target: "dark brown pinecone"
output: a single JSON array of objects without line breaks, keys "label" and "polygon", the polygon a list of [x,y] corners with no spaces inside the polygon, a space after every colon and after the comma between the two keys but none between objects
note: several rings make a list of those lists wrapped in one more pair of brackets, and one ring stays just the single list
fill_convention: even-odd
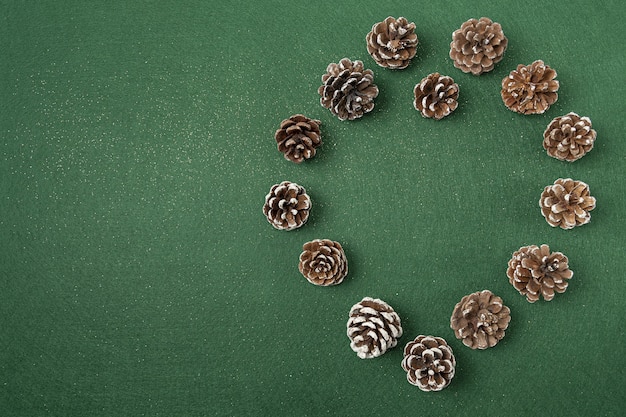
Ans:
[{"label": "dark brown pinecone", "polygon": [[318,92],[321,96],[320,101],[321,105],[329,110],[341,120],[351,120],[356,119],[373,110],[374,106],[374,100],[378,95],[379,91],[377,86],[373,82],[373,73],[370,69],[365,69],[361,60],[352,61],[347,58],[343,58],[338,64],[334,63],[328,64],[327,71],[322,77],[323,85],[319,87]]},{"label": "dark brown pinecone", "polygon": [[321,139],[320,128],[321,121],[309,118],[301,114],[296,114],[282,121],[280,127],[275,133],[275,138],[277,142],[278,150],[283,153],[285,158],[299,164],[305,159],[309,159],[315,156],[316,150],[322,143]]},{"label": "dark brown pinecone", "polygon": [[442,76],[438,73],[432,73],[425,77],[414,87],[414,107],[425,117],[439,120],[448,115],[458,107],[459,87],[450,76]]},{"label": "dark brown pinecone", "polygon": [[308,219],[311,203],[310,197],[306,193],[305,188],[295,183],[284,181],[279,184],[272,186],[270,191],[265,198],[265,202],[263,207],[263,211],[267,219],[276,229],[283,230],[292,230],[301,227]]},{"label": "dark brown pinecone", "polygon": [[356,304],[351,308],[347,325],[347,334],[351,342],[350,346],[357,354],[361,359],[374,358],[384,354],[387,350],[396,346],[398,340],[402,335],[402,330],[400,318],[390,305],[379,299],[374,299],[366,296],[360,303]]},{"label": "dark brown pinecone", "polygon": [[467,346],[473,349],[484,349],[495,346],[504,336],[510,321],[510,309],[503,305],[502,299],[488,290],[484,290],[464,296],[459,303],[457,303],[452,313],[450,325],[454,332],[456,337],[461,340]]},{"label": "dark brown pinecone", "polygon": [[539,247],[535,245],[525,246],[514,252],[508,263],[507,275],[510,282],[520,294],[524,295],[529,302],[535,303],[542,294],[545,301],[549,301],[553,299],[555,292],[562,293],[566,291],[569,279],[573,277],[573,272],[569,269],[567,257],[560,252],[550,252],[549,246],[544,244]]},{"label": "dark brown pinecone", "polygon": [[406,345],[404,349],[404,357],[402,363],[402,367],[407,373],[408,382],[424,391],[439,391],[448,386],[455,374],[456,360],[451,348],[443,338],[431,336],[420,335]]},{"label": "dark brown pinecone", "polygon": [[466,73],[470,72],[475,75],[479,75],[485,72],[491,71],[496,63],[500,62],[507,47],[508,41],[502,30],[501,25],[486,17],[482,17],[479,19],[470,19],[463,23],[460,28],[453,32],[452,37],[451,47],[449,55],[454,61],[454,66]]},{"label": "dark brown pinecone", "polygon": [[416,26],[414,22],[409,23],[407,19],[403,17],[396,19],[390,16],[381,22],[374,24],[371,30],[366,36],[367,48],[369,53],[379,66],[394,69],[404,69],[409,65],[410,61],[416,54],[416,47],[418,43],[418,38],[414,31]]},{"label": "dark brown pinecone", "polygon": [[502,81],[502,85],[501,96],[506,107],[515,112],[523,114],[540,114],[545,112],[558,98],[559,82],[555,79],[557,75],[556,71],[548,66],[547,67],[542,60],[538,60],[527,66],[521,64],[506,77]]},{"label": "dark brown pinecone", "polygon": [[345,254],[341,245],[337,242],[326,239],[317,239],[303,244],[303,251],[299,258],[299,270],[310,283],[321,286],[339,285],[348,273],[348,266]]},{"label": "dark brown pinecone", "polygon": [[596,203],[596,199],[590,195],[589,187],[586,183],[568,178],[559,178],[551,185],[544,188],[539,202],[543,216],[550,225],[554,227],[560,226],[563,229],[570,229],[588,223],[591,217],[589,212],[595,208]]},{"label": "dark brown pinecone", "polygon": [[596,131],[592,129],[591,120],[587,117],[581,117],[573,111],[565,115],[553,119],[544,132],[544,137],[543,146],[549,155],[557,159],[572,162],[583,157],[589,151],[593,148],[596,137]]}]

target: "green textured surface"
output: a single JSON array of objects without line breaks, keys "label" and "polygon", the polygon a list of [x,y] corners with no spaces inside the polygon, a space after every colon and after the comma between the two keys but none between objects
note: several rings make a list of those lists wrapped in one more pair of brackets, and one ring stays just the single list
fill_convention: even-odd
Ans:
[{"label": "green textured surface", "polygon": [[[62,0],[54,2],[0,1],[0,414],[4,416],[389,415],[556,415],[562,416],[619,415],[626,408],[624,271],[625,55],[622,41],[626,4],[620,1],[430,2],[320,2],[116,1],[101,3]],[[504,271],[511,253],[521,246],[543,243],[568,255],[574,276],[567,291],[550,302],[527,303],[509,284]],[[381,89],[373,112],[354,122],[341,122],[320,106],[317,88],[327,65],[344,57],[363,60]],[[448,318],[461,296],[486,288],[500,295],[513,312],[507,336],[494,349],[474,352],[455,339]],[[405,334],[397,347],[376,360],[361,360],[350,350],[345,328],[349,308],[364,296],[381,297],[401,315]],[[448,54],[451,33],[469,18],[482,15],[501,23],[510,43],[504,58],[493,72],[476,78],[454,68]],[[499,83],[516,65],[542,59],[558,71],[560,100],[544,115],[522,116],[506,110],[499,96]],[[444,337],[453,347],[459,365],[453,383],[441,393],[424,393],[407,383],[400,363],[404,344],[420,333]],[[552,228],[543,220],[537,204],[542,188],[562,176],[586,181],[598,202],[589,225],[567,231]],[[380,69],[366,53],[364,38],[372,24],[392,15],[415,21],[420,42],[415,61],[403,72]],[[599,136],[593,151],[571,165],[548,157],[540,144],[548,121],[571,110],[590,117]],[[344,244],[351,272],[342,285],[323,289],[307,283],[296,268],[303,242],[326,237]],[[314,201],[310,221],[292,233],[273,230],[260,210],[270,186],[285,179],[304,185]],[[277,152],[273,134],[281,120],[297,112],[322,120],[323,145],[315,158],[297,167]],[[449,117],[439,122],[422,118],[412,107],[412,86],[434,70],[453,77],[461,87],[460,107]]]}]

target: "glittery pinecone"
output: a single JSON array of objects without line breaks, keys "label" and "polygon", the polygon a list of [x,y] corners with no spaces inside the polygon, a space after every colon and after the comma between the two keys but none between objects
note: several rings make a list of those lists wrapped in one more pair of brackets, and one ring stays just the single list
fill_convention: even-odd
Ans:
[{"label": "glittery pinecone", "polygon": [[301,227],[308,219],[311,203],[310,197],[306,193],[305,188],[295,183],[284,181],[279,184],[272,186],[270,191],[265,198],[265,202],[263,207],[263,211],[268,220],[276,229],[283,230],[292,230]]},{"label": "glittery pinecone", "polygon": [[450,325],[454,332],[456,337],[461,340],[467,346],[473,349],[484,349],[495,346],[504,336],[510,321],[510,309],[503,305],[502,299],[488,290],[484,290],[464,296],[459,303],[457,303],[452,313]]},{"label": "glittery pinecone", "polygon": [[559,82],[555,79],[557,75],[556,71],[545,64],[540,59],[527,66],[520,65],[502,80],[502,88],[501,93],[502,99],[507,108],[515,112],[523,114],[540,114],[545,112],[553,103],[557,101],[558,96]]},{"label": "glittery pinecone", "polygon": [[432,73],[425,77],[414,88],[414,107],[425,117],[439,120],[448,115],[458,107],[459,87],[450,76],[442,76],[438,73]]},{"label": "glittery pinecone", "polygon": [[545,301],[549,301],[553,299],[555,292],[562,293],[566,291],[569,279],[573,277],[573,272],[569,269],[567,256],[560,252],[550,252],[549,246],[544,244],[539,247],[535,245],[525,246],[514,252],[508,263],[507,275],[511,284],[517,289],[519,293],[525,296],[529,302],[535,303],[542,294]]},{"label": "glittery pinecone", "polygon": [[550,225],[554,227],[560,226],[563,229],[570,229],[588,223],[591,218],[589,211],[594,210],[596,203],[596,199],[590,195],[589,187],[586,183],[568,178],[559,178],[551,185],[544,188],[539,202],[542,214]]},{"label": "glittery pinecone", "polygon": [[378,357],[397,344],[397,340],[402,336],[402,330],[400,318],[390,305],[379,299],[374,299],[366,296],[360,303],[356,304],[351,308],[347,325],[347,334],[351,342],[350,346],[357,354],[362,359]]},{"label": "glittery pinecone", "polygon": [[277,142],[278,150],[283,153],[285,158],[299,164],[305,159],[309,159],[315,156],[316,150],[322,143],[320,135],[320,120],[311,119],[301,114],[296,114],[282,121],[280,127],[275,133],[275,138]]},{"label": "glittery pinecone", "polygon": [[565,115],[553,119],[544,132],[544,137],[543,146],[549,155],[557,159],[572,162],[583,157],[589,151],[593,148],[596,137],[596,132],[592,127],[591,120],[587,117],[581,117],[573,111]]},{"label": "glittery pinecone", "polygon": [[482,17],[479,19],[470,19],[463,23],[460,28],[453,32],[452,37],[451,47],[449,55],[454,61],[454,66],[466,73],[470,72],[475,75],[479,75],[492,70],[495,64],[501,60],[507,47],[508,41],[502,30],[501,25],[486,17]]},{"label": "glittery pinecone", "polygon": [[408,382],[424,391],[439,391],[448,386],[455,374],[456,360],[451,348],[443,338],[431,336],[420,335],[406,345],[404,349],[404,357],[402,363],[402,367],[407,373]]},{"label": "glittery pinecone", "polygon": [[379,89],[373,82],[373,73],[370,69],[365,69],[361,60],[352,61],[347,58],[343,58],[338,64],[332,63],[328,65],[326,74],[322,76],[323,85],[319,87],[318,92],[321,96],[320,101],[321,105],[329,110],[341,120],[351,120],[356,119],[373,110],[374,106],[374,100],[378,95]]},{"label": "glittery pinecone", "polygon": [[345,254],[341,245],[337,242],[326,239],[317,239],[303,244],[303,251],[299,258],[299,270],[310,283],[321,286],[327,286],[340,284],[348,273],[348,266]]},{"label": "glittery pinecone", "polygon": [[410,61],[416,54],[416,47],[418,43],[418,38],[414,31],[416,26],[414,22],[409,23],[407,19],[403,17],[396,19],[390,16],[383,21],[373,25],[372,30],[366,35],[367,46],[367,50],[379,66],[395,69],[404,69],[409,65]]}]

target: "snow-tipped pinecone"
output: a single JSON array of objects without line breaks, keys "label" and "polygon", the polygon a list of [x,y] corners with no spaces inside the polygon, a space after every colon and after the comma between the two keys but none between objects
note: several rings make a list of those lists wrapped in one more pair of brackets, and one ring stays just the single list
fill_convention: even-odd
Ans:
[{"label": "snow-tipped pinecone", "polygon": [[410,61],[416,54],[416,47],[418,43],[418,37],[414,32],[416,25],[412,22],[409,23],[407,19],[403,17],[396,19],[390,16],[383,21],[373,25],[372,30],[366,35],[367,50],[379,66],[394,69],[404,69],[409,65]]},{"label": "snow-tipped pinecone", "polygon": [[290,160],[296,163],[301,163],[303,160],[312,158],[316,152],[316,148],[322,144],[320,132],[320,120],[311,119],[301,114],[296,114],[282,121],[280,127],[275,133],[278,150],[284,154],[285,159]]},{"label": "snow-tipped pinecone", "polygon": [[310,283],[321,286],[339,285],[348,273],[348,266],[346,257],[342,246],[337,242],[326,239],[317,239],[303,244],[303,251],[299,258],[299,270]]},{"label": "snow-tipped pinecone", "polygon": [[596,200],[590,193],[589,187],[586,183],[568,178],[559,178],[551,185],[544,188],[539,202],[541,209],[542,215],[551,226],[555,227],[559,226],[563,229],[570,229],[590,222],[591,216],[589,212],[595,208]]},{"label": "snow-tipped pinecone", "polygon": [[502,81],[501,97],[506,107],[515,112],[523,114],[540,114],[545,112],[558,98],[559,82],[555,79],[557,75],[556,71],[550,67],[544,64],[543,60],[536,60],[532,64],[525,66],[521,64],[506,77]]},{"label": "snow-tipped pinecone", "polygon": [[504,305],[501,298],[495,295],[490,290],[484,290],[464,296],[459,303],[457,303],[452,313],[450,325],[454,332],[456,337],[461,340],[467,346],[473,349],[484,349],[495,346],[504,336],[510,321],[510,309]]},{"label": "snow-tipped pinecone", "polygon": [[568,265],[568,259],[562,252],[550,252],[549,246],[544,244],[539,247],[535,245],[525,246],[514,252],[508,263],[507,275],[510,282],[520,294],[524,295],[529,302],[535,303],[542,294],[545,301],[552,300],[556,292],[561,293],[565,292],[568,286],[568,280],[574,276]]},{"label": "snow-tipped pinecone", "polygon": [[292,230],[301,227],[308,219],[311,206],[311,201],[304,187],[288,181],[284,181],[271,187],[270,191],[266,196],[263,211],[267,219],[276,229],[283,230]]},{"label": "snow-tipped pinecone", "polygon": [[454,61],[454,66],[466,73],[470,72],[475,75],[479,75],[492,70],[495,64],[501,60],[507,47],[508,41],[502,30],[501,25],[486,17],[482,17],[479,19],[470,19],[463,23],[460,28],[453,32],[452,37],[451,47],[449,55]]},{"label": "snow-tipped pinecone", "polygon": [[412,384],[424,391],[439,391],[448,386],[455,374],[456,360],[451,348],[443,338],[431,336],[419,335],[405,346],[402,367],[407,373],[407,380]]},{"label": "snow-tipped pinecone", "polygon": [[374,100],[378,95],[379,91],[377,86],[373,82],[373,73],[370,69],[365,69],[361,60],[352,61],[347,58],[343,58],[338,64],[334,63],[328,64],[327,71],[322,77],[323,85],[319,87],[318,92],[321,95],[320,102],[323,107],[328,109],[341,120],[351,120],[356,119],[373,110],[374,106]]},{"label": "snow-tipped pinecone", "polygon": [[458,107],[459,87],[450,76],[442,76],[438,73],[432,73],[425,77],[414,87],[414,107],[425,117],[439,120],[448,115]]},{"label": "snow-tipped pinecone", "polygon": [[402,335],[401,321],[397,313],[385,302],[379,299],[374,299],[366,296],[362,301],[352,307],[349,314],[349,319],[347,325],[347,334],[351,342],[350,346],[357,354],[361,359],[374,358],[384,354],[387,350],[396,346],[398,340]]},{"label": "snow-tipped pinecone", "polygon": [[543,146],[549,155],[557,159],[572,162],[581,158],[589,151],[593,148],[596,137],[596,132],[592,127],[591,120],[587,117],[581,117],[573,111],[565,115],[553,119],[544,132]]}]

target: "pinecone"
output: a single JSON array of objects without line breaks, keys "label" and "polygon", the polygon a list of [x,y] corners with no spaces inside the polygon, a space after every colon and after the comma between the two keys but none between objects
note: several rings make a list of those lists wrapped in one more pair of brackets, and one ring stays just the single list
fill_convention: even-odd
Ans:
[{"label": "pinecone", "polygon": [[553,119],[544,132],[544,137],[543,146],[549,155],[557,159],[572,162],[583,157],[589,151],[593,148],[596,137],[596,132],[592,127],[589,117],[581,117],[573,111],[565,115]]},{"label": "pinecone", "polygon": [[573,272],[569,269],[567,257],[560,252],[550,252],[549,246],[544,244],[539,247],[535,245],[521,247],[518,251],[514,252],[508,263],[507,275],[511,284],[517,289],[520,294],[525,295],[529,302],[535,303],[542,294],[545,301],[549,301],[553,299],[555,292],[562,293],[566,291],[569,279],[573,276]]},{"label": "pinecone", "polygon": [[370,69],[365,69],[361,60],[352,61],[347,58],[343,58],[338,64],[334,63],[329,64],[327,68],[327,73],[322,76],[323,85],[319,87],[318,92],[321,96],[320,101],[321,105],[329,110],[341,120],[351,120],[356,119],[373,110],[374,106],[373,100],[376,98],[379,92],[378,88],[373,82],[373,73]]},{"label": "pinecone", "polygon": [[432,73],[425,77],[414,87],[414,107],[425,117],[439,120],[448,115],[457,108],[458,104],[457,100],[459,95],[459,87],[450,76],[442,76],[438,73]]},{"label": "pinecone", "polygon": [[348,273],[348,268],[347,261],[342,246],[337,242],[325,239],[317,239],[303,244],[303,251],[299,258],[299,270],[310,283],[321,286],[327,286],[340,284]]},{"label": "pinecone", "polygon": [[374,299],[366,296],[360,303],[356,304],[351,308],[347,325],[347,334],[351,341],[350,346],[357,354],[362,359],[378,357],[397,344],[397,340],[402,336],[402,330],[400,318],[390,305],[379,299]]},{"label": "pinecone", "polygon": [[488,290],[484,290],[464,296],[459,303],[457,303],[452,313],[450,325],[454,331],[457,338],[462,340],[465,345],[473,349],[484,349],[495,346],[504,336],[510,321],[510,309],[503,305],[502,299]]},{"label": "pinecone", "polygon": [[449,385],[455,374],[456,361],[451,348],[443,338],[431,336],[420,335],[406,345],[404,349],[404,357],[402,363],[402,367],[407,373],[408,382],[424,391],[439,391]]},{"label": "pinecone", "polygon": [[320,135],[320,120],[311,119],[301,114],[296,114],[282,121],[280,127],[275,133],[275,138],[277,142],[278,150],[283,153],[285,158],[299,164],[305,159],[309,159],[315,156],[316,150],[322,143]]},{"label": "pinecone", "polygon": [[367,50],[379,66],[394,69],[404,69],[409,65],[410,61],[416,54],[416,47],[418,43],[418,38],[414,31],[416,26],[414,22],[409,23],[407,19],[403,17],[396,19],[390,16],[383,21],[373,25],[372,30],[366,35],[367,46]]},{"label": "pinecone", "polygon": [[486,17],[481,17],[479,20],[475,19],[470,19],[463,23],[460,28],[453,32],[449,56],[453,59],[455,67],[460,69],[466,73],[470,72],[475,75],[479,75],[485,72],[491,71],[496,63],[500,62],[507,47],[508,41],[502,30],[501,25]]},{"label": "pinecone", "polygon": [[568,178],[559,178],[550,186],[546,186],[543,191],[539,203],[541,208],[542,214],[550,225],[554,227],[560,226],[563,229],[570,229],[588,223],[591,217],[589,212],[595,208],[596,203],[596,199],[590,195],[589,187],[586,183]]},{"label": "pinecone", "polygon": [[540,114],[545,112],[553,103],[557,101],[558,96],[559,82],[555,79],[557,75],[556,71],[546,65],[540,59],[527,66],[520,65],[502,80],[502,85],[501,96],[506,107],[515,112],[523,114]]},{"label": "pinecone", "polygon": [[295,183],[284,181],[279,184],[272,186],[270,191],[265,198],[265,203],[263,207],[263,211],[268,220],[276,229],[283,230],[292,230],[301,227],[308,219],[311,203],[310,197],[306,193],[305,188]]}]

